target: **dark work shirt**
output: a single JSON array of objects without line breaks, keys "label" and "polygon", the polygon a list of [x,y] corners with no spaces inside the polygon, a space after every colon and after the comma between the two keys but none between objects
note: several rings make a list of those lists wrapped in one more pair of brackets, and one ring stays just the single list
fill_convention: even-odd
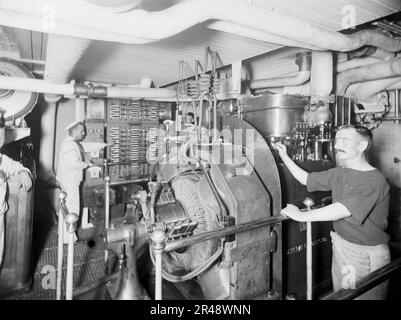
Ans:
[{"label": "dark work shirt", "polygon": [[332,191],[333,204],[337,202],[342,204],[350,211],[351,216],[339,220],[333,221],[334,230],[342,237],[347,240],[354,243],[370,246],[387,243],[390,237],[386,232],[388,222],[389,200],[389,185],[384,176],[379,170],[361,171],[353,169],[340,167],[336,167],[326,171],[309,173],[307,180],[307,188],[309,192],[318,191]]}]

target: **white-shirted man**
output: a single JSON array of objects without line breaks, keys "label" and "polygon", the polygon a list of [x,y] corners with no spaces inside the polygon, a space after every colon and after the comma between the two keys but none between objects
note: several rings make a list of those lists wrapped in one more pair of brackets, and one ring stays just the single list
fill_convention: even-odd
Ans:
[{"label": "white-shirted man", "polygon": [[[58,165],[56,177],[60,185],[61,189],[67,193],[66,201],[66,205],[69,211],[80,215],[80,185],[83,179],[83,170],[91,165],[90,161],[85,160],[83,146],[79,143],[85,138],[85,127],[82,121],[75,121],[67,126],[65,130],[69,134],[63,141],[60,148]],[[64,243],[68,243],[68,236],[65,228],[64,231]],[[77,240],[76,234],[73,239]],[[82,221],[83,224],[88,222],[86,221]]]}]

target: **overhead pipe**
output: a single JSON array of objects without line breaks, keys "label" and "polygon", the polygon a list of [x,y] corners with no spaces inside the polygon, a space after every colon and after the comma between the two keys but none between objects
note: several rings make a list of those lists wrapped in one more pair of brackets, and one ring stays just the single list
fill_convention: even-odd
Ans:
[{"label": "overhead pipe", "polygon": [[[341,61],[337,62],[337,63],[334,67],[334,72],[339,73],[344,72],[344,71],[358,67],[365,66],[384,61],[378,57],[368,56],[370,57],[357,58],[349,60]],[[279,88],[269,88],[269,91],[279,94],[295,95],[310,96],[311,94],[310,86],[310,82],[303,83],[305,84],[294,86],[286,86]],[[355,91],[357,87],[361,85],[361,83],[357,83],[355,84],[351,84],[346,92],[347,95],[352,95]]]},{"label": "overhead pipe", "polygon": [[349,88],[346,92],[346,95],[354,98],[359,101],[363,101],[367,102],[371,100],[378,93],[387,90],[391,90],[390,88],[396,83],[401,81],[401,77],[397,77],[393,78],[383,79],[378,80],[368,81],[352,85]]},{"label": "overhead pipe", "polygon": [[[90,40],[81,38],[71,37],[59,35],[49,34],[47,46],[45,71],[44,78],[45,80],[55,84],[63,84],[69,81],[75,66],[87,50],[90,44]],[[45,98],[48,101],[59,101],[62,96],[56,95],[56,96],[46,93]]]},{"label": "overhead pipe", "polygon": [[0,76],[0,88],[10,90],[18,90],[35,92],[48,94],[70,96],[83,96],[91,98],[94,97],[121,98],[149,99],[154,98],[171,98],[176,97],[176,91],[172,89],[160,88],[154,88],[122,87],[116,86],[112,87],[98,86],[93,86],[90,84],[77,84],[73,83],[55,84],[48,81],[36,79],[31,79],[14,77]]},{"label": "overhead pipe", "polygon": [[[164,10],[152,12],[136,9],[129,12],[116,14],[102,11],[91,14],[93,6],[82,0],[60,1],[38,0],[31,2],[23,0],[2,0],[1,4],[0,19],[3,25],[49,33],[61,34],[92,39],[132,43],[142,43],[156,41],[173,36],[195,25],[211,20],[219,20],[238,24],[261,31],[333,51],[352,51],[367,45],[378,47],[391,52],[397,52],[401,50],[401,39],[395,39],[375,30],[364,30],[348,35],[327,30],[290,15],[281,13],[276,10],[259,6],[244,0],[190,0],[179,3]],[[51,9],[49,15],[44,17],[43,9]]]},{"label": "overhead pipe", "polygon": [[395,83],[394,83],[385,89],[388,90],[392,90],[401,89],[401,79],[400,79]]},{"label": "overhead pipe", "polygon": [[271,78],[254,80],[249,83],[250,89],[258,89],[274,87],[289,86],[296,85],[300,85],[304,83],[310,79],[311,71],[311,56],[310,52],[302,52],[296,54],[296,63],[299,67],[299,71],[296,76],[291,77],[287,77]]},{"label": "overhead pipe", "polygon": [[375,57],[365,57],[361,58],[357,58],[337,63],[335,67],[335,71],[338,73],[346,71],[346,70],[358,67],[376,63],[377,63],[383,60],[380,59]]},{"label": "overhead pipe", "polygon": [[[382,61],[382,58],[370,56],[368,57],[357,58],[349,60],[345,60],[337,58],[337,63],[334,67],[333,73],[340,73],[353,68],[364,66],[380,62]],[[307,82],[301,85],[291,86],[286,86],[279,88],[267,88],[271,91],[278,94],[299,95],[307,96],[311,95],[310,86],[310,82]],[[349,92],[354,92],[356,87],[361,84],[354,84],[356,85],[351,84],[349,88]],[[354,90],[350,89],[353,88]]]},{"label": "overhead pipe", "polygon": [[267,42],[272,44],[276,44],[284,46],[294,47],[307,49],[314,50],[326,50],[323,48],[314,46],[304,42],[301,42],[287,38],[281,37],[267,32],[261,31],[256,29],[233,23],[224,21],[218,21],[210,23],[206,26],[208,29],[225,32],[241,36],[247,38],[255,40]]},{"label": "overhead pipe", "polygon": [[362,82],[372,80],[382,79],[394,77],[401,76],[401,57],[399,57],[394,59],[377,63],[350,69],[340,73],[337,76],[337,80],[336,91],[338,95],[344,95],[349,85],[353,83]]},{"label": "overhead pipe", "polygon": [[[365,57],[359,58],[349,60],[339,61],[334,67],[333,72],[339,73],[349,69],[376,63],[383,61],[379,58],[375,57]],[[311,86],[309,81],[301,85],[290,86],[286,86],[279,88],[267,88],[271,91],[278,94],[310,96],[311,94]],[[351,84],[350,88],[354,86]]]}]

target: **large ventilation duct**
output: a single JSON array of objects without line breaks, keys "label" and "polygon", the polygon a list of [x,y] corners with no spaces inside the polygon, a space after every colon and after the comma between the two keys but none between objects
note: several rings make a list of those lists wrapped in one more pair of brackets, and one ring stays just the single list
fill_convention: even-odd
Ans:
[{"label": "large ventilation duct", "polygon": [[229,22],[221,21],[217,21],[207,25],[208,29],[230,33],[251,39],[285,46],[303,48],[311,50],[324,50],[324,49],[309,44],[304,42],[301,42],[287,38],[282,37],[259,30],[248,27],[241,25]]},{"label": "large ventilation duct", "polygon": [[394,59],[390,60],[355,68],[349,69],[337,75],[337,95],[344,95],[349,85],[353,83],[382,79],[396,77],[401,75],[401,57]]},{"label": "large ventilation duct", "polygon": [[[151,12],[136,9],[129,12],[117,14],[100,10],[93,14],[87,14],[93,10],[93,5],[83,0],[57,1],[40,0],[29,2],[22,0],[2,0],[0,16],[3,25],[49,33],[53,33],[92,39],[132,43],[145,43],[159,40],[170,37],[198,24],[210,20],[219,20],[237,24],[250,28],[324,49],[338,51],[352,51],[367,45],[378,47],[390,52],[397,52],[401,50],[401,40],[392,38],[374,30],[364,30],[348,35],[330,31],[303,21],[296,17],[281,13],[276,10],[268,9],[243,0],[188,0],[161,11]],[[48,13],[44,18],[44,11]]]}]

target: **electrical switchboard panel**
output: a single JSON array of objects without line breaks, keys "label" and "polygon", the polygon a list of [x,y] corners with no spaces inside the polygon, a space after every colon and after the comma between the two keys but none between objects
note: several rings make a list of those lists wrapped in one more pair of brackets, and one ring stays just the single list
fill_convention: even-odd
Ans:
[{"label": "electrical switchboard panel", "polygon": [[107,157],[109,161],[109,174],[112,180],[129,179],[134,179],[149,174],[149,166],[156,160],[157,154],[157,142],[159,126],[164,119],[172,119],[171,104],[167,103],[152,101],[140,101],[124,99],[109,99],[107,102],[106,137],[108,145],[107,152]]}]

